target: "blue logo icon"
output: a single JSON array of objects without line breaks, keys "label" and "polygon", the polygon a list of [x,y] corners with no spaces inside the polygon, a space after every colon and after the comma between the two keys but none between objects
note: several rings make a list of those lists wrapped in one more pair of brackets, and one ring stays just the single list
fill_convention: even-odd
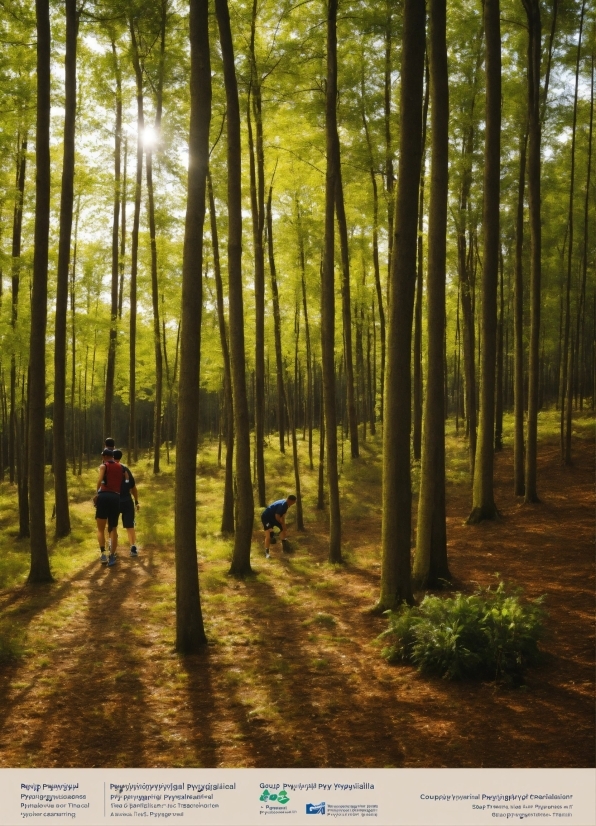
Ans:
[{"label": "blue logo icon", "polygon": [[319,814],[324,815],[326,814],[325,807],[326,806],[325,802],[322,802],[318,804],[309,804],[311,803],[306,804],[306,814],[315,815]]}]

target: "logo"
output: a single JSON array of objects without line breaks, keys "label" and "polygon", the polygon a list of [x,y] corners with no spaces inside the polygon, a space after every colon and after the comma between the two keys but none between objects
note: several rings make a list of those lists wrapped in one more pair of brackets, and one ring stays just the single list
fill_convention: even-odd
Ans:
[{"label": "logo", "polygon": [[324,815],[326,814],[326,809],[325,811],[326,803],[322,802],[318,804],[314,804],[306,803],[306,814],[313,815],[319,814]]},{"label": "logo", "polygon": [[285,790],[283,790],[278,793],[270,793],[268,789],[264,789],[264,790],[259,799],[264,802],[276,802],[282,805],[284,805],[288,803],[290,799],[287,794]]}]

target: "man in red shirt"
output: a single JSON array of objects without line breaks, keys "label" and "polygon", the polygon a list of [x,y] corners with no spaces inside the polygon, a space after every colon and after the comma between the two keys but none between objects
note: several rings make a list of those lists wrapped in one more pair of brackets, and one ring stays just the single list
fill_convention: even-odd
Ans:
[{"label": "man in red shirt", "polygon": [[[97,537],[100,548],[100,561],[110,567],[116,563],[116,553],[118,538],[117,528],[120,508],[120,494],[125,472],[123,466],[113,460],[113,450],[106,448],[102,451],[103,463],[99,469],[99,476],[97,486],[96,515],[97,531]],[[109,558],[106,554],[105,545],[105,533],[106,523],[107,521],[111,544]]]}]

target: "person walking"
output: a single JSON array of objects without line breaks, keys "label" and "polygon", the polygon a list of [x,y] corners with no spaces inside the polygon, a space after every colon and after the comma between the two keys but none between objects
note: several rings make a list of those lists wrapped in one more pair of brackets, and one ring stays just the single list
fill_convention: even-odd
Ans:
[{"label": "person walking", "polygon": [[136,544],[135,517],[136,513],[140,508],[136,483],[133,475],[129,468],[121,463],[122,453],[120,449],[113,450],[113,457],[116,463],[122,467],[124,471],[124,476],[120,493],[120,513],[122,517],[122,525],[127,531],[130,548],[130,557],[138,557],[138,549]]},{"label": "person walking", "polygon": [[[99,469],[99,475],[96,488],[97,494],[95,498],[96,510],[97,537],[100,549],[100,562],[110,567],[115,564],[118,538],[117,528],[120,509],[120,493],[125,475],[123,468],[114,461],[112,449],[106,448],[102,452],[103,462]],[[106,553],[105,542],[105,535],[106,523],[107,523],[110,541],[110,550],[109,557]]]},{"label": "person walking", "polygon": [[296,503],[297,499],[296,495],[290,494],[287,498],[278,500],[272,503],[265,509],[261,515],[261,519],[265,535],[265,555],[268,559],[270,555],[270,546],[272,543],[272,536],[275,543],[274,532],[274,528],[281,528],[280,539],[285,551],[286,549],[284,544],[287,534],[287,529],[285,521],[285,515],[289,508]]}]

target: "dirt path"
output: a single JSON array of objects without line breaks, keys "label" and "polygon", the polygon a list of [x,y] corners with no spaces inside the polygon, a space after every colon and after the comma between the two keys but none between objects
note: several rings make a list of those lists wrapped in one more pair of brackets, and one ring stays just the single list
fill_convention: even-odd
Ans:
[{"label": "dirt path", "polygon": [[573,470],[560,467],[556,446],[541,445],[539,485],[542,505],[523,508],[511,493],[511,450],[496,456],[497,501],[503,515],[499,523],[463,526],[471,501],[463,485],[448,490],[449,550],[452,572],[467,590],[492,582],[494,572],[523,587],[530,598],[547,592],[548,620],[545,663],[530,673],[522,689],[422,679],[412,668],[387,665],[374,638],[387,626],[385,620],[365,613],[378,594],[380,523],[362,519],[344,525],[350,562],[338,571],[325,564],[327,532],[314,524],[289,558],[254,559],[258,577],[241,583],[227,578],[224,555],[202,562],[201,587],[210,646],[205,656],[181,661],[173,652],[174,601],[172,548],[146,547],[138,560],[123,558],[115,569],[100,568],[91,554],[73,578],[41,589],[17,589],[0,593],[0,610],[27,629],[37,646],[26,658],[0,669],[0,766],[156,766],[577,767],[594,765],[593,609],[594,603],[594,446],[586,442]]}]

